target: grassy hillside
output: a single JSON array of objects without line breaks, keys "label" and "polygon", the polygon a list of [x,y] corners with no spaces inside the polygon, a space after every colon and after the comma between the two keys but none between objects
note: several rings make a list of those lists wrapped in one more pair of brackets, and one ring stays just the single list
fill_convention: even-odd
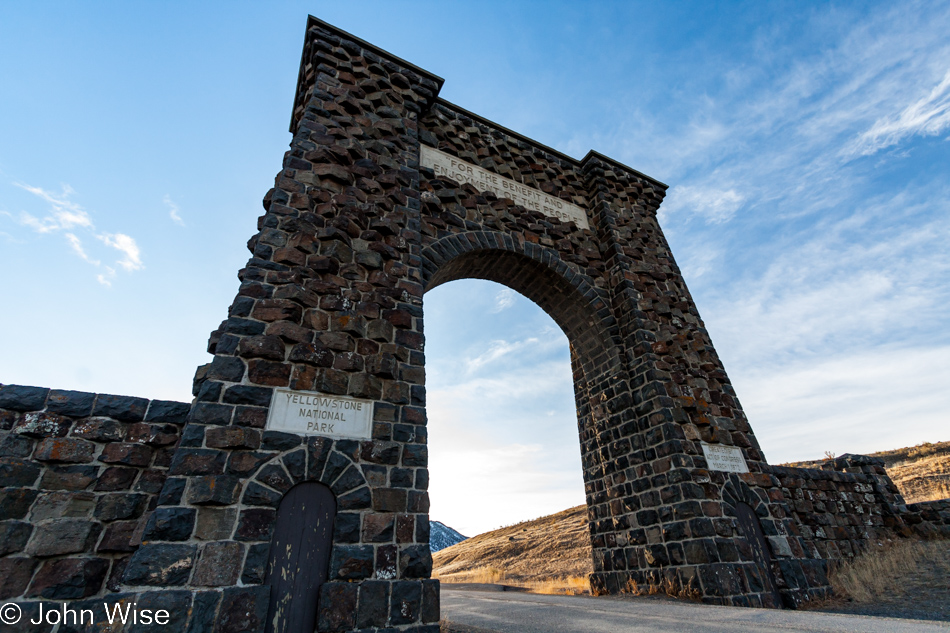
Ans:
[{"label": "grassy hillside", "polygon": [[593,571],[592,566],[586,507],[582,505],[552,515],[506,527],[473,537],[433,554],[434,576],[445,582],[500,582],[519,585],[529,584],[555,578],[585,577]]},{"label": "grassy hillside", "polygon": [[[547,592],[562,591],[570,587],[581,588],[592,569],[586,507],[582,505],[552,515],[502,528],[476,536],[435,553],[433,576],[445,582],[483,582],[528,586]],[[909,503],[950,497],[950,441],[899,449],[873,454],[884,459],[888,472]],[[801,466],[817,466],[821,462],[810,462]]]}]

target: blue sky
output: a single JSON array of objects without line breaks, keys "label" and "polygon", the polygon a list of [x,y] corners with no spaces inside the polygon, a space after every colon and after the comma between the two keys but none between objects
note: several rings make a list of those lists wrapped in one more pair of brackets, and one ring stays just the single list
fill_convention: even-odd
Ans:
[{"label": "blue sky", "polygon": [[[550,2],[418,3],[36,3],[0,3],[0,289],[0,382],[188,400],[193,369],[206,361],[206,336],[227,313],[261,205],[290,139],[287,129],[307,13],[311,13],[445,78],[442,97],[578,158],[593,148],[671,185],[660,222],[768,459],[773,463],[950,439],[950,317],[950,6],[945,3],[554,3]],[[552,321],[524,298],[489,282],[459,281],[426,295],[433,517],[469,534],[583,502],[567,343]]]}]

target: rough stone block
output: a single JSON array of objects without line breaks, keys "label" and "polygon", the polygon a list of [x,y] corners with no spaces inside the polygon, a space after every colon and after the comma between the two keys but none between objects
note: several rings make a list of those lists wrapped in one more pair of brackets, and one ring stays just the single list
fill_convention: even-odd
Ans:
[{"label": "rough stone block", "polygon": [[273,453],[237,451],[229,455],[226,471],[230,474],[249,477],[259,468],[273,457]]},{"label": "rough stone block", "polygon": [[131,552],[135,550],[137,546],[132,545],[132,538],[138,526],[138,521],[117,521],[107,526],[104,534],[96,550],[98,552]]},{"label": "rough stone block", "polygon": [[196,516],[196,510],[191,508],[171,507],[159,507],[152,513],[147,522],[143,536],[144,541],[183,541],[190,538],[195,524]]},{"label": "rough stone block", "polygon": [[306,451],[302,449],[286,455],[281,460],[285,468],[295,482],[299,482],[304,478],[306,467]]},{"label": "rough stone block", "polygon": [[256,587],[238,587],[225,589],[222,596],[215,633],[243,633],[263,630],[270,599],[269,587],[263,586]]},{"label": "rough stone block", "polygon": [[149,403],[148,399],[106,394],[98,394],[93,411],[93,416],[101,416],[108,417],[125,422],[135,422],[143,420]]},{"label": "rough stone block", "polygon": [[0,408],[16,411],[37,411],[44,409],[49,389],[47,388],[14,385],[2,385],[0,388]]},{"label": "rough stone block", "polygon": [[228,475],[212,475],[208,476],[201,476],[192,478],[188,498],[190,504],[197,505],[230,505],[235,501],[240,490],[240,480],[236,477]]},{"label": "rough stone block", "polygon": [[107,491],[128,490],[132,485],[140,470],[136,468],[114,466],[106,468],[96,479],[95,488],[96,491]]},{"label": "rough stone block", "polygon": [[235,407],[234,421],[234,425],[261,429],[266,425],[267,409],[261,408],[242,406]]},{"label": "rough stone block", "polygon": [[26,590],[38,563],[35,559],[22,557],[5,557],[0,559],[0,601],[21,596]]},{"label": "rough stone block", "polygon": [[184,478],[167,478],[162,487],[157,502],[158,506],[178,505],[181,501],[188,480]]},{"label": "rough stone block", "polygon": [[92,412],[96,394],[85,392],[62,390],[50,390],[47,400],[47,411],[75,418],[78,418],[90,416]]},{"label": "rough stone block", "polygon": [[229,426],[227,427],[209,428],[206,432],[206,445],[211,448],[229,448],[258,449],[261,444],[261,432],[255,429],[238,426]]},{"label": "rough stone block", "polygon": [[140,517],[146,508],[149,500],[148,495],[139,493],[114,493],[101,495],[97,501],[94,516],[98,519],[105,522],[128,519],[134,519]]},{"label": "rough stone block", "polygon": [[217,608],[220,601],[221,594],[216,591],[203,591],[195,593],[193,601],[192,612],[189,622],[187,633],[213,633],[215,622],[215,617]]},{"label": "rough stone block", "polygon": [[252,506],[267,506],[276,508],[279,505],[282,495],[251,480],[247,485],[242,498],[242,504]]},{"label": "rough stone block", "polygon": [[202,546],[199,560],[192,581],[192,585],[201,586],[225,586],[232,585],[236,582],[241,571],[244,554],[244,546],[240,543],[230,541],[209,543]]},{"label": "rough stone block", "polygon": [[53,466],[46,469],[39,486],[42,490],[83,490],[96,481],[99,469],[95,466],[77,466]]},{"label": "rough stone block", "polygon": [[27,554],[40,557],[53,556],[90,551],[101,531],[101,526],[97,523],[89,520],[79,519],[55,519],[44,523],[35,532],[26,549]]},{"label": "rough stone block", "polygon": [[358,586],[352,583],[340,582],[327,582],[322,587],[320,592],[318,614],[318,631],[348,631],[353,629],[356,625]]},{"label": "rough stone block", "polygon": [[[225,426],[230,423],[232,414],[234,407],[227,405],[205,402],[196,402],[191,413],[190,421],[196,424],[201,424],[221,426]],[[189,427],[185,426],[185,433]]]},{"label": "rough stone block", "polygon": [[403,578],[427,578],[431,575],[432,567],[432,559],[430,550],[428,545],[408,545],[401,549],[399,553],[399,562],[400,576]]},{"label": "rough stone block", "polygon": [[276,511],[272,509],[251,508],[251,509],[243,510],[240,515],[239,523],[235,539],[241,541],[258,541],[269,540],[276,520]]},{"label": "rough stone block", "polygon": [[356,626],[361,629],[375,627],[385,627],[388,623],[389,595],[390,583],[383,581],[364,581],[361,585],[359,594]]},{"label": "rough stone block", "polygon": [[170,446],[175,444],[179,438],[179,428],[171,424],[153,424],[147,422],[128,424],[124,438],[126,442],[141,444],[147,444],[154,447]]},{"label": "rough stone block", "polygon": [[35,463],[15,458],[3,457],[0,460],[0,483],[6,486],[17,487],[28,487],[33,485],[39,476],[41,471],[40,467]]},{"label": "rough stone block", "polygon": [[180,425],[185,423],[191,406],[187,403],[158,400],[154,400],[150,402],[146,416],[144,421],[165,424],[175,424]]},{"label": "rough stone block", "polygon": [[394,625],[412,624],[419,622],[421,614],[422,586],[420,581],[398,581],[393,583],[391,593],[390,614],[390,622]]},{"label": "rough stone block", "polygon": [[293,486],[294,482],[279,464],[270,464],[261,469],[256,478],[256,480],[272,488],[281,492],[286,492]]},{"label": "rough stone block", "polygon": [[353,511],[369,509],[372,505],[372,495],[368,486],[364,486],[352,492],[346,494],[338,498],[338,511],[349,510]]},{"label": "rough stone block", "polygon": [[70,419],[53,413],[45,412],[31,412],[23,415],[18,420],[13,428],[14,433],[36,438],[55,437],[66,437],[72,423]]},{"label": "rough stone block", "polygon": [[186,583],[190,575],[195,560],[196,550],[195,545],[175,544],[155,544],[145,543],[138,548],[129,562],[123,577],[125,584],[132,586],[146,585],[151,586],[167,586],[182,585]]},{"label": "rough stone block", "polygon": [[111,443],[104,448],[98,459],[102,462],[112,464],[119,464],[138,467],[145,467],[149,465],[152,459],[153,451],[150,447],[139,444],[131,443]]},{"label": "rough stone block", "polygon": [[40,441],[33,454],[34,459],[45,462],[68,463],[87,463],[93,460],[96,448],[94,443],[80,439],[68,438],[47,438]]},{"label": "rough stone block", "polygon": [[121,441],[125,435],[125,424],[108,418],[92,418],[77,422],[71,433],[72,436],[81,438],[97,442],[112,442]]},{"label": "rough stone block", "polygon": [[421,619],[423,623],[429,624],[440,622],[439,580],[422,580],[422,610]]},{"label": "rough stone block", "polygon": [[6,556],[7,554],[19,552],[24,549],[34,527],[27,522],[12,520],[5,521],[0,521],[0,556]]},{"label": "rough stone block", "polygon": [[265,359],[275,361],[283,361],[285,353],[285,345],[280,337],[272,335],[264,335],[262,336],[252,336],[241,339],[238,348],[238,353],[241,357],[250,359],[253,358]]},{"label": "rough stone block", "polygon": [[329,579],[334,580],[358,580],[372,577],[374,564],[374,551],[371,545],[334,545],[332,551],[329,570]]},{"label": "rough stone block", "polygon": [[227,457],[226,453],[218,450],[200,449],[179,449],[175,454],[169,470],[169,475],[203,475],[222,474]]},{"label": "rough stone block", "polygon": [[427,445],[412,444],[403,446],[402,465],[408,467],[427,467],[428,463],[427,454]]},{"label": "rough stone block", "polygon": [[198,511],[194,537],[198,539],[207,541],[216,540],[221,540],[229,538],[234,530],[237,514],[237,508],[224,508],[202,507]]},{"label": "rough stone block", "polygon": [[35,442],[31,438],[24,436],[12,435],[8,435],[0,441],[0,457],[27,458],[32,454]]},{"label": "rough stone block", "polygon": [[147,625],[140,622],[128,628],[128,633],[159,633],[163,631],[184,631],[192,605],[192,595],[190,591],[164,591],[160,590],[142,593],[134,599],[136,607],[140,610],[149,609],[153,614],[159,611],[165,611],[168,618],[163,625],[155,623]]},{"label": "rough stone block", "polygon": [[246,385],[234,385],[225,389],[223,400],[225,403],[266,407],[270,404],[272,389],[265,387],[258,387]]},{"label": "rough stone block", "polygon": [[[223,356],[215,356],[208,371],[207,378],[212,381],[239,382],[243,379],[245,368],[244,363],[240,358]],[[259,324],[262,330],[264,324]]]},{"label": "rough stone block", "polygon": [[385,514],[367,513],[363,519],[362,538],[363,542],[372,543],[392,542],[394,533],[395,521],[395,515],[391,514]]},{"label": "rough stone block", "polygon": [[70,518],[87,518],[91,516],[96,502],[95,495],[89,492],[79,492],[57,491],[55,492],[43,492],[37,498],[31,510],[30,517],[31,522],[35,523],[49,519]]},{"label": "rough stone block", "polygon": [[407,491],[403,489],[380,488],[372,491],[373,509],[379,512],[406,512],[407,508]]},{"label": "rough stone block", "polygon": [[45,562],[33,579],[27,595],[31,597],[40,597],[50,600],[68,600],[88,597],[100,591],[109,569],[109,561],[101,558],[64,558]]},{"label": "rough stone block", "polygon": [[244,569],[241,578],[241,582],[245,584],[262,584],[264,580],[270,547],[270,543],[257,543],[249,546],[244,565]]},{"label": "rough stone block", "polygon": [[301,437],[294,434],[277,431],[263,431],[263,438],[262,449],[270,451],[287,451],[301,445]]}]

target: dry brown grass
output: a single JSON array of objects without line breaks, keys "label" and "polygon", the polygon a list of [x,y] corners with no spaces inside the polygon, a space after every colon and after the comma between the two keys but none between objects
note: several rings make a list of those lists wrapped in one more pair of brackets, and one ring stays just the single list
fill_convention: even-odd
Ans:
[{"label": "dry brown grass", "polygon": [[950,453],[925,456],[912,461],[899,462],[887,468],[888,473],[901,492],[907,503],[913,503],[938,500],[950,498]]},{"label": "dry brown grass", "polygon": [[652,580],[644,585],[642,585],[631,579],[626,584],[622,592],[638,596],[665,595],[671,597],[681,599],[687,599],[696,601],[700,600],[702,596],[698,589],[694,586],[692,577],[685,586],[666,578],[656,580]]},{"label": "dry brown grass", "polygon": [[[476,536],[433,554],[433,576],[444,582],[503,582],[510,585],[530,587],[531,583],[562,582],[565,587],[570,586],[569,578],[586,578],[593,571],[588,528],[586,506],[580,506],[552,515],[506,527]],[[477,580],[494,576],[498,575],[498,580]],[[499,570],[497,575],[486,570]]]},{"label": "dry brown grass", "polygon": [[542,581],[531,581],[517,585],[527,588],[530,593],[552,595],[583,595],[590,594],[591,591],[588,577],[572,576],[574,577],[566,577],[552,578]]},{"label": "dry brown grass", "polygon": [[480,567],[472,569],[449,574],[434,570],[433,577],[438,579],[443,583],[453,584],[454,583],[471,583],[502,584],[507,580],[505,572],[499,568],[493,567]]},{"label": "dry brown grass", "polygon": [[829,575],[829,580],[837,596],[859,603],[875,603],[905,595],[918,595],[924,592],[941,591],[950,594],[950,544],[946,541],[929,541],[907,540],[876,545],[849,562],[839,564]]}]

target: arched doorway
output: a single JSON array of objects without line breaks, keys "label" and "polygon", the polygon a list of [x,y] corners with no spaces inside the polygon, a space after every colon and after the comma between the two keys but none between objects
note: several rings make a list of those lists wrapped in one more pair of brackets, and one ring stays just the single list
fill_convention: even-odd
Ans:
[{"label": "arched doorway", "polygon": [[327,579],[329,560],[331,552],[334,520],[336,515],[336,499],[330,488],[320,482],[305,482],[296,485],[285,494],[278,507],[264,584],[270,586],[270,601],[266,623],[266,633],[295,633],[315,630],[320,589]]}]

